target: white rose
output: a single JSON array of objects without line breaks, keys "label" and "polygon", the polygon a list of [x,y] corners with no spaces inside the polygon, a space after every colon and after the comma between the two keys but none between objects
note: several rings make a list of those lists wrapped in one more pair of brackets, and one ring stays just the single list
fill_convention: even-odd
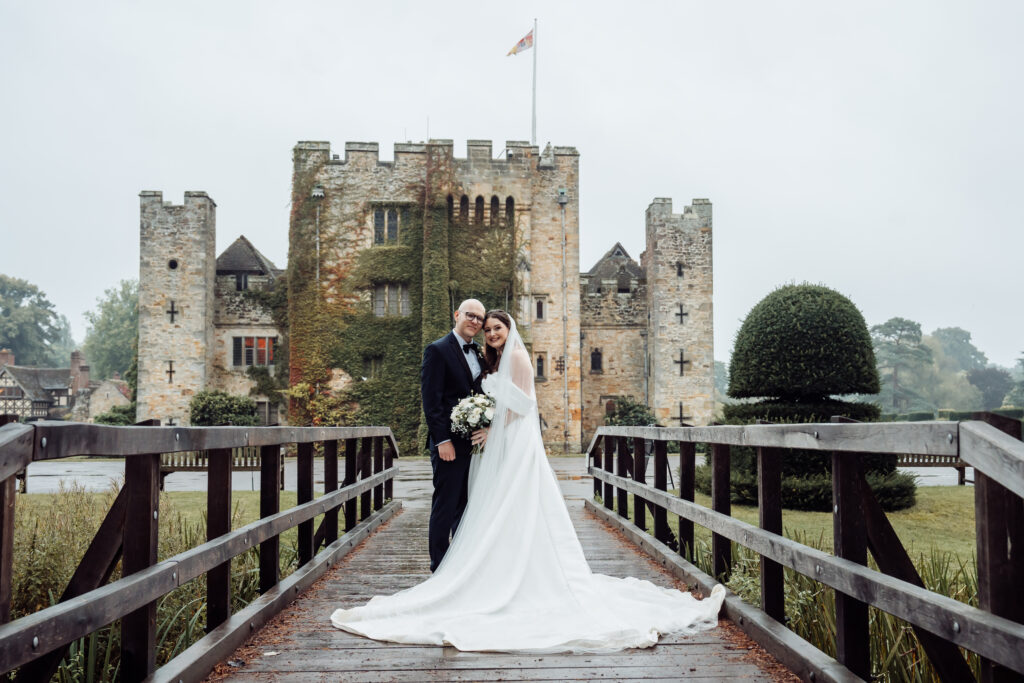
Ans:
[{"label": "white rose", "polygon": [[494,410],[492,407],[488,407],[484,412],[484,414],[485,418],[489,421],[493,419],[494,414]]}]

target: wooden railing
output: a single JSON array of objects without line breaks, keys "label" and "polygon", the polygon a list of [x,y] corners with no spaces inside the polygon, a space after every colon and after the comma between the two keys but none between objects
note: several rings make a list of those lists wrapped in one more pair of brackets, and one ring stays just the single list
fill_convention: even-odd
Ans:
[{"label": "wooden railing", "polygon": [[[730,574],[733,542],[760,554],[761,613],[753,612],[760,625],[746,624],[765,637],[763,643],[807,680],[841,679],[851,673],[866,680],[871,677],[867,606],[873,606],[910,623],[941,679],[958,683],[975,679],[959,648],[970,650],[982,656],[982,681],[1024,680],[1024,453],[1020,421],[988,415],[984,421],[852,424],[837,417],[827,424],[721,426],[697,428],[599,427],[588,449],[597,503],[587,505],[665,559],[712,580],[678,556],[692,556],[695,523],[710,530],[713,574],[721,581]],[[921,454],[957,457],[974,468],[979,608],[926,590],[921,579],[866,481],[859,453]],[[834,533],[834,556],[782,536],[781,461],[788,449],[818,450],[832,453]],[[785,629],[783,566],[835,589],[837,652],[841,675],[835,677],[836,663]],[[730,517],[730,448],[740,446],[756,447],[759,500],[759,527]],[[708,444],[712,486],[710,509],[694,503],[694,462],[697,443]],[[679,496],[666,492],[667,443],[680,443]],[[653,486],[646,484],[645,442],[653,441]],[[741,625],[750,610],[731,597],[726,604]],[[668,547],[673,542],[667,515],[678,515],[678,552]],[[653,514],[653,538],[645,533],[648,510]],[[793,648],[814,652],[807,657],[791,657]],[[630,493],[634,498],[632,525],[627,519]],[[869,549],[880,571],[867,568]]]},{"label": "wooden railing", "polygon": [[[15,503],[14,476],[31,462],[82,455],[125,457],[125,482],[57,605],[0,626],[0,671],[17,670],[17,681],[45,681],[53,675],[70,643],[121,619],[121,680],[191,680],[202,676],[246,638],[252,630],[278,611],[399,507],[391,500],[398,448],[389,427],[115,427],[59,422],[0,426],[0,621],[8,622],[10,614]],[[200,450],[208,457],[207,543],[157,562],[157,524],[161,454]],[[207,636],[155,671],[157,599],[204,574],[207,582]],[[260,449],[260,519],[234,531],[230,529],[232,448]],[[230,560],[258,546],[260,597],[235,616],[230,613]],[[280,510],[282,447],[295,443],[297,467],[297,506]],[[280,580],[279,535],[297,526],[298,569],[286,579]],[[313,464],[315,450],[321,450],[324,462],[324,495],[314,499]],[[108,583],[119,559],[124,578]],[[319,528],[314,531],[314,519],[323,514]],[[339,489],[341,459],[345,464]]]}]

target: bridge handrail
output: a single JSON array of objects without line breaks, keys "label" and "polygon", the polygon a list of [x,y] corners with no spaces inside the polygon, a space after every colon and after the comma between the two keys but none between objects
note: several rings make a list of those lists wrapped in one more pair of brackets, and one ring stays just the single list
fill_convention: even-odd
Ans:
[{"label": "bridge handrail", "polygon": [[[855,674],[870,677],[867,605],[873,606],[912,624],[923,646],[943,680],[970,680],[974,676],[955,647],[963,647],[981,655],[983,672],[1000,665],[1024,674],[1024,613],[1013,596],[1021,579],[1019,568],[1006,572],[1010,548],[1024,547],[1024,531],[1016,520],[1024,493],[1024,452],[1020,422],[981,412],[975,420],[961,422],[851,423],[835,417],[831,423],[662,428],[658,427],[599,427],[588,448],[589,470],[604,507],[591,506],[602,515],[634,533],[628,519],[629,493],[634,497],[633,514],[637,530],[645,535],[647,508],[654,513],[653,535],[665,553],[674,539],[666,518],[669,512],[679,517],[678,553],[693,547],[693,523],[711,530],[714,574],[722,576],[730,571],[732,541],[761,555],[761,608],[773,619],[784,620],[783,566],[837,590],[837,658]],[[975,468],[978,557],[979,608],[927,590],[866,481],[859,453],[919,454],[955,457]],[[835,556],[782,537],[781,455],[791,448],[832,453]],[[731,518],[730,447],[747,445],[757,450],[759,527]],[[694,453],[698,443],[709,444],[712,485],[711,509],[694,502]],[[680,444],[679,497],[667,493],[667,442]],[[654,486],[646,484],[646,455],[653,451],[654,459]],[[880,572],[867,567],[867,549],[876,559]]]},{"label": "bridge handrail", "polygon": [[[0,626],[0,671],[18,670],[17,681],[49,680],[69,643],[121,618],[122,679],[139,681],[154,673],[156,644],[153,618],[156,600],[187,582],[207,574],[207,631],[227,621],[230,615],[230,559],[259,546],[260,593],[266,594],[280,584],[279,553],[280,533],[298,526],[299,566],[307,576],[324,571],[333,557],[356,538],[348,532],[364,534],[397,508],[384,503],[392,494],[398,445],[388,427],[121,427],[40,421],[29,425],[11,424],[0,427],[0,575],[0,621],[7,621],[10,607],[13,547],[14,475],[31,462],[80,455],[101,455],[125,457],[125,482],[58,604]],[[161,453],[203,450],[208,464],[207,542],[159,562],[156,556],[158,489]],[[232,532],[230,527],[232,447],[260,446],[261,469],[260,519]],[[296,443],[298,488],[297,506],[280,511],[282,445]],[[324,496],[313,498],[314,445],[321,444],[324,460]],[[196,668],[192,647],[174,660],[175,667]],[[123,579],[107,583],[119,557],[123,559]],[[345,536],[339,537],[339,514],[343,511]],[[340,481],[339,466],[344,446],[344,481]],[[314,519],[324,516],[314,533]]]}]

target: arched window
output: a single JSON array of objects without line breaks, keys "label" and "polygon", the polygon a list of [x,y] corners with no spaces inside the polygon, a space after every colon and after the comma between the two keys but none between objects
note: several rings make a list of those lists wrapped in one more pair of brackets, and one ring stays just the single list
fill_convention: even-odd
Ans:
[{"label": "arched window", "polygon": [[630,275],[624,271],[620,271],[617,277],[617,289],[618,293],[628,293],[632,290],[630,286],[631,280]]},{"label": "arched window", "polygon": [[515,202],[512,196],[507,196],[505,204],[505,220],[506,226],[510,228],[514,227],[515,207]]},{"label": "arched window", "polygon": [[615,410],[615,400],[608,400],[605,405],[606,415],[611,415]]},{"label": "arched window", "polygon": [[543,355],[538,355],[536,361],[536,373],[537,377],[545,377],[544,359]]},{"label": "arched window", "polygon": [[483,225],[484,205],[484,198],[479,194],[475,201],[474,222],[478,225]]},{"label": "arched window", "polygon": [[536,320],[543,320],[545,311],[544,308],[544,300],[538,298],[536,301]]},{"label": "arched window", "polygon": [[462,222],[468,222],[469,216],[469,201],[467,195],[462,195],[460,199],[460,212],[459,217]]},{"label": "arched window", "polygon": [[500,202],[497,196],[495,195],[491,197],[490,208],[490,225],[493,227],[497,227],[499,218]]},{"label": "arched window", "polygon": [[449,222],[453,221],[454,213],[454,198],[450,193],[447,197],[446,201],[447,217]]},{"label": "arched window", "polygon": [[592,350],[591,357],[591,372],[603,372],[602,363],[602,353],[600,349],[596,348]]}]

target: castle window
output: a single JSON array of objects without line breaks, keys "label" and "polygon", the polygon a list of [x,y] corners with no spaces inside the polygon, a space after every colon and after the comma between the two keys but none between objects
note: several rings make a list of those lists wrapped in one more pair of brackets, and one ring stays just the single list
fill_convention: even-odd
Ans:
[{"label": "castle window", "polygon": [[265,401],[257,401],[257,416],[262,426],[269,426],[278,424],[278,407],[276,403]]},{"label": "castle window", "polygon": [[385,241],[385,211],[382,209],[376,209],[374,212],[374,244],[383,244]]},{"label": "castle window", "polygon": [[602,361],[602,353],[600,349],[596,348],[592,350],[591,357],[591,373],[599,373],[603,372]]},{"label": "castle window", "polygon": [[277,337],[233,337],[232,365],[237,367],[248,366],[274,366],[275,349],[277,341]]},{"label": "castle window", "polygon": [[381,378],[382,368],[382,364],[383,358],[380,356],[363,356],[363,380],[376,379]]},{"label": "castle window", "polygon": [[469,200],[466,195],[462,195],[460,199],[460,211],[459,218],[463,223],[467,223],[469,218]]},{"label": "castle window", "polygon": [[514,227],[515,207],[514,197],[510,196],[506,198],[505,207],[505,218],[506,226],[510,228]]},{"label": "castle window", "polygon": [[497,196],[495,195],[491,197],[490,208],[490,225],[493,227],[497,227],[499,219],[500,202]]},{"label": "castle window", "polygon": [[605,405],[605,409],[606,415],[612,415],[615,411],[615,400],[610,398]]},{"label": "castle window", "polygon": [[390,244],[394,244],[398,242],[399,220],[399,212],[393,208],[391,209],[376,209],[374,212],[374,245]]},{"label": "castle window", "polygon": [[543,299],[539,298],[535,302],[536,309],[536,313],[535,320],[545,320],[545,303]]},{"label": "castle window", "polygon": [[175,259],[170,259],[168,262],[168,268],[172,270],[176,270],[178,267],[178,261]]},{"label": "castle window", "polygon": [[454,197],[450,194],[446,198],[447,217],[450,223],[454,217]]},{"label": "castle window", "polygon": [[536,358],[536,378],[545,378],[545,360],[543,354],[538,354]]},{"label": "castle window", "polygon": [[630,283],[631,279],[628,273],[624,272],[620,272],[617,279],[617,293],[629,293],[631,289]]},{"label": "castle window", "polygon": [[484,209],[484,198],[480,195],[477,196],[475,203],[474,220],[475,224],[479,225],[483,225]]},{"label": "castle window", "polygon": [[682,263],[680,262],[676,262],[677,277],[683,277],[684,275],[684,267]]},{"label": "castle window", "polygon": [[388,282],[375,284],[373,292],[373,307],[374,315],[378,317],[395,316],[400,316],[404,317],[410,315],[410,308],[408,286],[403,283]]},{"label": "castle window", "polygon": [[248,290],[248,274],[242,273],[235,273],[235,283],[236,291],[241,291]]}]

